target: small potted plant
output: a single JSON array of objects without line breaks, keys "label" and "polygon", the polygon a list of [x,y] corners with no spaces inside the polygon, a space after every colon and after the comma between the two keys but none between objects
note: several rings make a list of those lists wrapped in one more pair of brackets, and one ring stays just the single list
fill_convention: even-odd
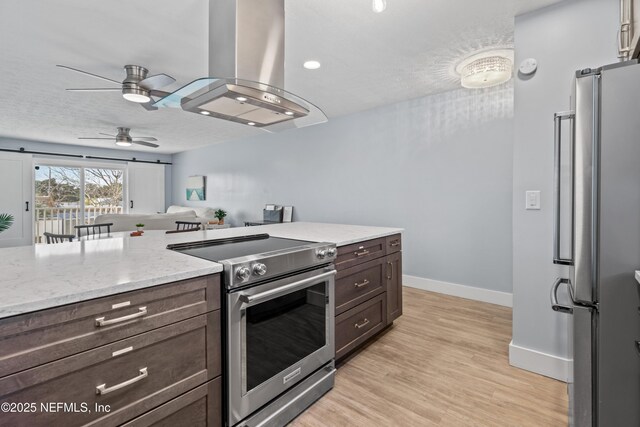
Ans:
[{"label": "small potted plant", "polygon": [[143,228],[145,224],[141,223],[137,223],[139,224],[136,224],[137,230],[139,232],[143,232]]},{"label": "small potted plant", "polygon": [[221,209],[219,209],[214,212],[214,216],[219,220],[219,224],[222,225],[224,224],[224,219],[227,215],[227,212]]},{"label": "small potted plant", "polygon": [[14,221],[14,219],[13,215],[4,213],[0,215],[0,232],[2,232],[10,228]]}]

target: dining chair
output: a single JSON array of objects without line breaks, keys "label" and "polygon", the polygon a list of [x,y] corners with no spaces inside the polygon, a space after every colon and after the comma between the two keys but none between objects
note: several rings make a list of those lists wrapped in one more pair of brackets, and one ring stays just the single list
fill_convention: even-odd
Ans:
[{"label": "dining chair", "polygon": [[201,226],[201,222],[199,222],[177,221],[175,221],[177,227],[176,230],[187,231],[194,231],[199,230]]},{"label": "dining chair", "polygon": [[84,235],[88,236],[89,235],[94,235],[98,234],[99,235],[103,233],[107,234],[111,232],[111,227],[114,223],[101,223],[103,224],[75,225],[76,233],[78,238],[82,237],[84,229]]},{"label": "dining chair", "polygon": [[47,244],[62,243],[66,241],[72,242],[75,236],[74,235],[62,234],[57,234],[46,232],[43,233]]}]

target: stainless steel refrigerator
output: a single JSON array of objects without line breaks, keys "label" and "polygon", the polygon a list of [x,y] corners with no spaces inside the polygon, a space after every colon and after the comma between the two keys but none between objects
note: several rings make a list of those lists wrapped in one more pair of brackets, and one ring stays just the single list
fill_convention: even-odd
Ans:
[{"label": "stainless steel refrigerator", "polygon": [[640,269],[640,66],[635,60],[594,69],[581,70],[576,73],[571,101],[571,111],[555,114],[555,198],[554,263],[568,266],[566,276],[558,278],[551,289],[552,309],[571,315],[573,351],[573,378],[569,383],[570,411],[570,426],[640,426],[640,286],[634,277],[634,271]]}]

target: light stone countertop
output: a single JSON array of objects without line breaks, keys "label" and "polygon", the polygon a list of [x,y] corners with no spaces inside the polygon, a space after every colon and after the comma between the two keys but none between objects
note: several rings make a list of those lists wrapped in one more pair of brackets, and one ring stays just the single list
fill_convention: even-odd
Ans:
[{"label": "light stone countertop", "polygon": [[51,245],[40,245],[0,249],[0,318],[16,315],[81,301],[214,273],[222,271],[222,265],[166,249],[167,244],[266,233],[276,237],[319,242],[332,242],[339,246],[403,232],[398,228],[389,228],[333,224],[295,222],[253,227],[245,227],[172,234],[167,235],[164,231],[146,231],[142,237],[129,237],[127,233],[114,233],[107,238]]}]

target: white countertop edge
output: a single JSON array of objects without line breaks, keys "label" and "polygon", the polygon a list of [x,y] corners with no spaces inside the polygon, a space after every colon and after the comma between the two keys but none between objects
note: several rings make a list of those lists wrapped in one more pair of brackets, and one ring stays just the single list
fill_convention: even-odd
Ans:
[{"label": "white countertop edge", "polygon": [[[283,224],[277,224],[254,227],[257,231],[266,233],[273,237],[322,242],[333,243],[340,247],[360,242],[404,233],[404,228],[398,228],[339,224],[323,223],[311,223],[300,222],[296,223],[288,223],[288,226],[282,227]],[[338,232],[338,237],[333,233]],[[332,227],[336,231],[330,230]],[[295,227],[299,229],[291,228]]]},{"label": "white countertop edge", "polygon": [[[330,243],[335,243],[338,247],[342,246],[346,246],[352,244],[365,241],[370,240],[386,237],[397,234],[402,234],[403,229],[393,229],[393,230],[377,233],[379,234],[372,234],[364,240],[361,238],[356,238],[341,240],[338,242],[327,242]],[[270,232],[269,235],[275,237],[289,238],[288,237],[287,233],[281,233],[281,235],[277,232]]]},{"label": "white countertop edge", "polygon": [[0,307],[0,319],[42,310],[114,295],[126,292],[144,289],[151,287],[221,272],[223,269],[223,265],[216,263],[212,263],[211,267],[202,268],[149,279],[133,281],[101,288],[61,295],[51,298],[45,298],[40,300],[30,301],[20,304]]}]

